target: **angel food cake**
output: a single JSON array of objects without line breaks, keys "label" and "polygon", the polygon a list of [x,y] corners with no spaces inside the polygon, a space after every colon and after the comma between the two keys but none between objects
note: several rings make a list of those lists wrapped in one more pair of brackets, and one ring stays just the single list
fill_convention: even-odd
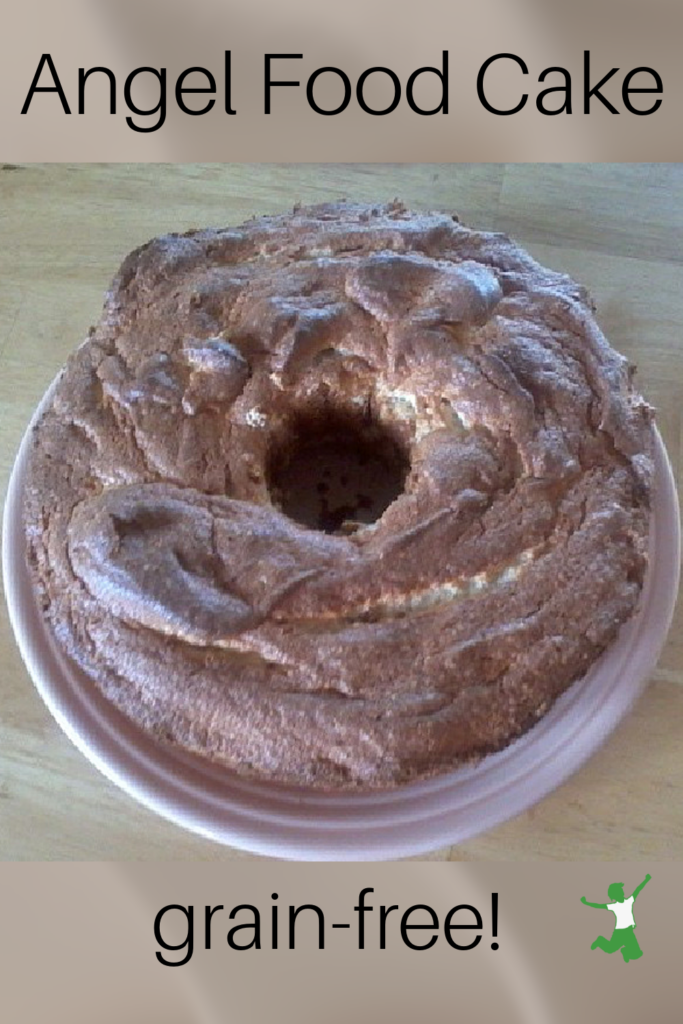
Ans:
[{"label": "angel food cake", "polygon": [[325,204],[232,227],[158,238],[127,256],[108,296],[100,323],[69,360],[33,433],[25,500],[28,559],[42,610],[59,643],[109,701],[151,735],[253,778],[331,789],[389,787],[441,773],[504,747],[533,725],[609,646],[637,607],[646,570],[653,474],[653,411],[632,388],[632,369],[601,335],[585,290],[567,277],[543,268],[507,236],[470,230],[449,214],[411,212],[398,202],[385,205]]}]

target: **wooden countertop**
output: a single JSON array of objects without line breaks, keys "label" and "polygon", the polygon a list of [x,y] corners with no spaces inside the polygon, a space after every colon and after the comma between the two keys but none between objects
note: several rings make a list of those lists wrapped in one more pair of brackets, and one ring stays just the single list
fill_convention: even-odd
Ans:
[{"label": "wooden countertop", "polygon": [[[235,223],[254,214],[282,211],[296,203],[345,198],[375,201],[398,197],[419,208],[457,210],[466,224],[510,232],[542,262],[587,283],[598,303],[598,317],[611,342],[639,366],[639,387],[657,408],[659,425],[677,476],[681,480],[681,409],[683,405],[683,165],[251,165],[74,165],[4,165],[0,165],[0,481],[3,497],[17,447],[34,408],[53,377],[99,315],[103,293],[125,253],[156,234],[193,227]],[[683,857],[683,643],[680,608],[645,697],[600,751],[575,777],[528,812],[478,838],[434,855],[438,859],[663,859]],[[231,859],[243,855],[189,834],[146,811],[104,779],[70,744],[42,705],[19,656],[3,604],[0,610],[0,857],[4,859]]]}]

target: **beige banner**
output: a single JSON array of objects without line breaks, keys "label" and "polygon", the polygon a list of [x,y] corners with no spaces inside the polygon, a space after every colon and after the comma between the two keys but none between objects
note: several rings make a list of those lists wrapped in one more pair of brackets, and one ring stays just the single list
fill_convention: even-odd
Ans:
[{"label": "beige banner", "polygon": [[[0,1014],[3,1019],[71,1024],[129,1022],[176,1024],[258,1024],[268,1019],[301,1024],[371,1019],[406,1024],[415,1020],[456,1019],[478,1024],[569,1024],[604,1021],[672,1023],[680,1019],[677,918],[681,878],[680,866],[663,864],[468,865],[309,866],[260,864],[197,867],[190,865],[4,865],[0,870],[0,897],[2,901]],[[635,900],[635,932],[642,956],[626,963],[619,951],[611,955],[590,946],[598,936],[611,937],[615,919],[611,911],[582,906],[581,896],[595,903],[608,903],[607,886],[621,881],[627,898],[648,874],[653,876]],[[456,950],[445,940],[444,923],[449,911],[464,904],[479,910],[483,928],[451,930],[452,939],[463,947],[481,936],[473,950]],[[257,908],[261,923],[261,948],[237,951],[226,942],[230,928],[256,919],[253,911],[234,909],[245,903]],[[193,935],[192,955],[182,967],[162,966],[156,955],[179,960],[187,951],[167,951],[155,937],[154,922],[161,909],[174,903],[186,910],[169,910],[159,918],[159,937],[168,945],[181,945]],[[294,949],[288,948],[289,907],[319,906],[322,916],[324,949],[320,949],[318,914],[304,909],[295,918]],[[431,926],[405,932],[415,945],[436,940],[430,948],[414,951],[401,938],[401,920],[411,907],[421,904],[406,920]],[[498,950],[491,949],[491,892],[498,892]],[[364,948],[359,950],[359,893],[367,888],[364,898]],[[278,949],[273,949],[271,907],[278,902]],[[231,935],[235,944],[250,945],[252,928]],[[460,910],[450,923],[475,921],[473,910]],[[206,906],[211,907],[211,949],[206,948]],[[393,908],[384,914],[386,949],[381,949],[382,908]],[[188,907],[194,907],[193,929],[188,928]],[[350,923],[350,929],[333,929],[333,923]]]},{"label": "beige banner", "polygon": [[[13,11],[12,24],[4,27],[0,65],[1,150],[4,160],[336,160],[670,160],[682,157],[680,121],[683,74],[679,58],[682,9],[674,0],[652,0],[648,5],[605,0],[600,3],[549,4],[534,0],[482,0],[475,4],[350,0],[339,6],[307,0],[253,0],[248,4],[226,4],[219,0],[147,0],[30,0]],[[300,81],[299,87],[273,87],[270,114],[266,114],[265,54],[298,54],[302,57],[271,61],[271,81]],[[409,80],[419,68],[434,68],[412,80],[412,98],[418,109],[440,111],[444,94],[443,50],[448,52],[448,112],[422,116],[408,106]],[[519,113],[503,116],[488,111],[477,93],[478,76],[488,59],[501,53],[517,57],[495,60],[482,75],[482,93],[491,108],[510,111],[528,97]],[[345,101],[345,79],[336,72],[315,73],[331,66],[348,78],[349,106],[334,117],[318,114],[307,100],[307,84],[318,108],[333,111]],[[390,69],[400,88],[400,101],[391,113],[375,117],[362,110],[356,90],[370,109],[386,110],[398,96],[396,84],[386,72],[363,73],[377,67]],[[205,115],[184,112],[177,99],[176,87],[216,92],[180,93],[181,105],[195,113],[215,101]],[[45,53],[51,56],[35,85],[64,92],[30,92]],[[87,77],[79,96],[79,71],[106,68]],[[630,112],[647,110],[661,100],[661,107],[647,117]],[[598,96],[585,97],[606,78]],[[225,51],[231,54],[230,75],[226,74]]]}]

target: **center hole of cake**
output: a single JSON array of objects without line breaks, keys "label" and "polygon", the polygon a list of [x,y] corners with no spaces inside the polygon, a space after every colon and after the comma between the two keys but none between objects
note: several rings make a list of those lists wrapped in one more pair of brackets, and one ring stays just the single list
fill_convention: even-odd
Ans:
[{"label": "center hole of cake", "polygon": [[298,417],[272,454],[270,462],[269,482],[272,499],[288,517],[307,527],[330,533],[350,533],[377,520],[391,503],[402,493],[410,466],[407,454],[385,426],[369,419],[326,412]]}]

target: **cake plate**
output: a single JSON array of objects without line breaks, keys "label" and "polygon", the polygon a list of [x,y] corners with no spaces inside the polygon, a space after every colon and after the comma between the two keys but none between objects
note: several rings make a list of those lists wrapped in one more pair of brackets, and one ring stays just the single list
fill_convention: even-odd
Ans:
[{"label": "cake plate", "polygon": [[204,837],[247,851],[288,859],[316,861],[383,860],[422,854],[467,840],[531,807],[567,779],[599,748],[641,695],[663,647],[672,617],[678,588],[680,549],[678,501],[672,471],[661,437],[656,435],[656,485],[650,544],[650,562],[638,612],[621,630],[616,641],[585,677],[573,685],[532,729],[499,753],[434,779],[386,791],[366,793],[334,793],[242,779],[229,771],[155,741],[118,712],[59,648],[39,609],[26,562],[21,510],[31,431],[50,399],[50,388],[25,435],[12,473],[4,514],[3,541],[4,582],[12,626],[27,669],[47,707],[72,742],[110,780],[155,813]]}]

